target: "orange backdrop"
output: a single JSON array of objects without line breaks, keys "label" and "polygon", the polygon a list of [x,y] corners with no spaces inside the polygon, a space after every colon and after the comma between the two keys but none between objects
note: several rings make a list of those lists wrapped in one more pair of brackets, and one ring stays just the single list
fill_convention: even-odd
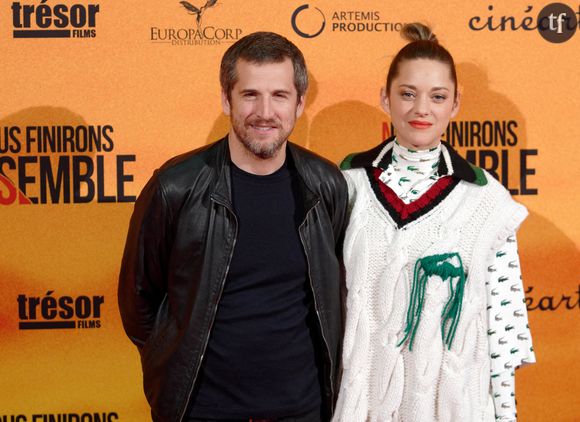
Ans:
[{"label": "orange backdrop", "polygon": [[[517,372],[518,413],[522,421],[575,421],[580,419],[578,358],[580,354],[580,225],[576,200],[580,194],[580,161],[575,143],[579,138],[580,35],[575,27],[555,36],[562,42],[546,39],[534,26],[539,18],[553,12],[554,4],[527,0],[430,3],[417,0],[402,1],[302,0],[282,2],[228,0],[210,1],[199,17],[176,0],[113,1],[109,0],[19,0],[0,4],[1,99],[0,108],[0,284],[0,421],[49,421],[51,416],[69,414],[69,420],[149,421],[148,410],[142,391],[138,354],[123,333],[116,302],[116,281],[133,200],[156,167],[174,155],[203,145],[225,134],[229,124],[220,107],[218,69],[224,49],[241,36],[259,30],[273,30],[286,36],[303,49],[312,79],[306,109],[291,139],[337,162],[349,152],[366,149],[390,134],[390,123],[377,104],[390,58],[404,45],[397,32],[403,22],[428,22],[456,59],[463,97],[461,110],[445,137],[475,162],[493,171],[531,213],[518,234],[530,321],[538,363]],[[577,19],[580,15],[579,3],[566,3]],[[200,8],[206,0],[190,0],[190,4]]]}]

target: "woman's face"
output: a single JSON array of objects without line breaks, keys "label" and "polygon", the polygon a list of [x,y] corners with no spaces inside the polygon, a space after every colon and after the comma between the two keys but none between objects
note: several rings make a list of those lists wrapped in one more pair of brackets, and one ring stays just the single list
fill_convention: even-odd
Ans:
[{"label": "woman's face", "polygon": [[398,142],[403,146],[412,149],[424,150],[436,147],[446,129],[450,119],[456,115],[459,109],[459,96],[455,94],[455,87],[450,74],[449,65],[436,60],[426,59],[403,60],[399,65],[398,74],[393,80],[388,96],[384,87],[381,93],[381,106],[389,114],[396,133]]}]

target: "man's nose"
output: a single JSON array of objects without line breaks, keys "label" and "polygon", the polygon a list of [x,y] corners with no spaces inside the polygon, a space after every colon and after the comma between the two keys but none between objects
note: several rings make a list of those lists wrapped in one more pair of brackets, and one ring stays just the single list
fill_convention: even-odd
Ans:
[{"label": "man's nose", "polygon": [[265,119],[270,119],[272,116],[273,111],[272,102],[271,98],[267,96],[263,96],[258,103],[256,113],[260,118]]}]

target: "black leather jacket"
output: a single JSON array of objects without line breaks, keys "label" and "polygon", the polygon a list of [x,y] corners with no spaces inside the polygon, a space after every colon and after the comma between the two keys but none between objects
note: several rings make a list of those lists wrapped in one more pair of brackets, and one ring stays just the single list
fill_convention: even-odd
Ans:
[{"label": "black leather jacket", "polygon": [[[183,420],[205,351],[235,245],[237,233],[237,219],[231,203],[229,147],[227,137],[213,144],[172,159],[156,171],[138,198],[131,221],[121,267],[118,296],[120,312],[125,330],[140,352],[143,372],[145,394],[151,406],[153,419],[157,421],[176,422]],[[346,183],[336,167],[307,150],[289,143],[288,150],[302,179],[302,190],[307,212],[299,232],[307,259],[309,275],[324,346],[324,400],[328,414],[332,413],[337,386],[342,330],[340,289],[342,281],[338,253],[346,221],[347,195]]]}]

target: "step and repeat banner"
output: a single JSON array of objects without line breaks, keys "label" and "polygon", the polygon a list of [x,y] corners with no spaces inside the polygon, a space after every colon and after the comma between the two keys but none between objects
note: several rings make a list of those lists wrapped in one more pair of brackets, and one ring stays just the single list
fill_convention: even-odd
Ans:
[{"label": "step and repeat banner", "polygon": [[517,371],[518,414],[521,421],[580,421],[580,251],[580,223],[577,200],[580,196],[580,71],[580,2],[498,1],[465,2],[456,0],[436,4],[419,0],[397,1],[294,0],[279,2],[260,0],[128,0],[7,0],[0,3],[0,283],[0,422],[49,422],[146,421],[151,419],[142,390],[139,354],[123,333],[117,307],[116,288],[123,246],[134,201],[155,168],[173,156],[210,143],[227,133],[229,121],[221,112],[218,73],[221,56],[232,43],[253,31],[268,30],[280,33],[299,45],[308,61],[311,83],[306,108],[291,139],[337,162],[348,153],[369,148],[391,133],[391,124],[379,106],[379,95],[391,58],[404,44],[398,32],[405,22],[426,21],[456,59],[462,94],[462,109],[443,137],[474,163],[491,171],[531,213],[518,235],[526,299],[538,363]]}]

